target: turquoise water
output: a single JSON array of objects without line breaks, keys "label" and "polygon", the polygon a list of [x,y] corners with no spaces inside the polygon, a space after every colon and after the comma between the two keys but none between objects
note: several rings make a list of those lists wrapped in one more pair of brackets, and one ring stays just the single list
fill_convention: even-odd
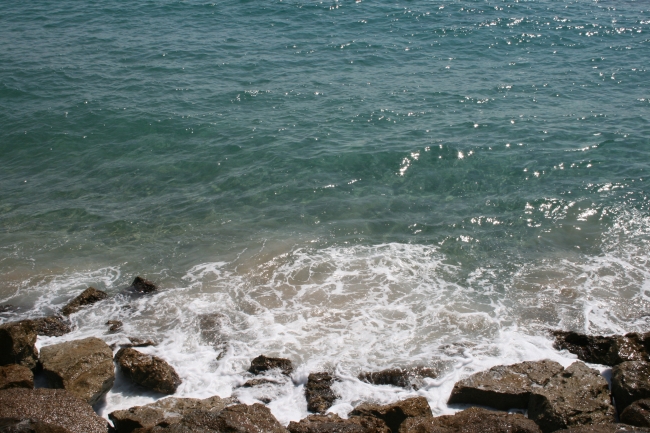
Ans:
[{"label": "turquoise water", "polygon": [[[196,316],[207,311],[224,313],[228,355],[211,368],[232,381],[213,389],[226,396],[249,358],[258,352],[287,356],[307,370],[335,365],[345,372],[416,363],[434,365],[451,375],[439,393],[426,394],[434,408],[444,411],[444,387],[469,364],[461,359],[534,358],[552,352],[544,330],[557,327],[608,333],[647,328],[650,282],[650,219],[647,186],[650,163],[650,8],[642,1],[440,1],[374,2],[284,0],[263,2],[225,0],[213,3],[189,1],[3,2],[0,11],[0,303],[22,307],[5,320],[52,313],[89,284],[116,295],[115,302],[72,319],[97,333],[107,318],[125,318],[125,332],[145,332],[169,343],[161,350],[195,352],[202,342],[187,343],[197,332]],[[118,307],[128,301],[120,293],[138,273],[158,282],[165,292],[153,300],[137,300],[138,313],[130,316]],[[508,356],[503,336],[513,332],[526,348]],[[191,369],[184,371],[187,395],[196,394]],[[365,394],[354,387],[340,404],[349,404]],[[109,395],[108,407],[129,404]],[[286,421],[305,415],[300,411],[279,416]],[[463,343],[464,355],[448,348]],[[281,398],[273,413],[284,414]]]}]

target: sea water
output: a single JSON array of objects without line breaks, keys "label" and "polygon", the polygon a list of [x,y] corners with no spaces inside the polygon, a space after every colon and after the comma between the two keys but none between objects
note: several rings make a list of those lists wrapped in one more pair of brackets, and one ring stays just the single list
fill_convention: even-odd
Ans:
[{"label": "sea water", "polygon": [[[89,285],[105,291],[112,297],[70,316],[75,331],[62,337],[38,337],[38,347],[93,335],[119,345],[130,336],[156,340],[159,345],[140,349],[169,361],[183,380],[176,397],[233,396],[245,403],[265,402],[283,424],[307,416],[304,388],[309,372],[332,371],[340,380],[334,386],[338,397],[331,411],[344,415],[361,401],[387,403],[419,394],[427,398],[435,415],[454,412],[446,403],[454,381],[493,365],[548,358],[570,365],[576,356],[555,350],[548,330],[559,329],[599,334],[645,331],[650,327],[650,217],[647,188],[650,163],[650,5],[643,1],[538,0],[402,1],[221,0],[216,2],[151,0],[84,2],[39,0],[0,3],[0,304],[15,306],[1,315],[2,322],[53,314]],[[358,381],[360,372],[419,365],[438,372],[416,391]],[[251,359],[261,354],[291,358],[296,370],[289,379],[274,375],[279,384],[242,389]],[[117,383],[97,409],[103,415],[162,397],[129,384],[118,372]],[[156,294],[135,297],[124,290],[138,274],[161,286]],[[124,321],[121,332],[108,333],[107,320]]]}]

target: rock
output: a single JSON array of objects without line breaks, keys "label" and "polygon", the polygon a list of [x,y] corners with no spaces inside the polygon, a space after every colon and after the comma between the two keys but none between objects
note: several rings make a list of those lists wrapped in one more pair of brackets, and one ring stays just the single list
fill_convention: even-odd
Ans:
[{"label": "rock", "polygon": [[113,353],[109,346],[102,340],[94,337],[71,341],[43,347],[41,351],[41,362],[44,374],[52,388],[63,388],[91,405],[99,401],[112,387],[115,380],[115,374],[113,362]]},{"label": "rock", "polygon": [[106,325],[109,325],[109,332],[116,332],[122,329],[123,325],[123,322],[116,320],[110,320],[106,322]]},{"label": "rock", "polygon": [[146,280],[139,276],[137,276],[134,280],[130,288],[137,292],[142,293],[150,293],[154,292],[158,290],[158,288],[153,282]]},{"label": "rock", "polygon": [[67,316],[80,310],[84,306],[93,304],[99,301],[107,298],[108,296],[105,292],[98,290],[92,287],[89,287],[67,304],[61,311],[63,315]]},{"label": "rock", "polygon": [[606,424],[576,427],[564,430],[559,430],[555,433],[620,433],[629,432],[646,433],[650,433],[650,429],[636,427],[624,424],[619,424],[610,423]]},{"label": "rock", "polygon": [[629,333],[624,336],[590,336],[570,331],[553,331],[555,339],[554,347],[559,350],[565,349],[572,353],[576,354],[578,358],[586,362],[613,366],[625,361],[644,360],[648,360],[648,346],[650,342],[650,334]]},{"label": "rock", "polygon": [[634,402],[625,408],[620,415],[620,419],[623,423],[635,426],[644,427],[650,427],[650,399],[642,399]]},{"label": "rock", "polygon": [[422,397],[414,397],[387,405],[380,405],[365,403],[359,405],[348,415],[351,417],[355,416],[368,417],[374,417],[383,420],[392,432],[398,432],[400,426],[407,418],[416,417],[432,417],[432,412],[426,398]]},{"label": "rock", "polygon": [[286,375],[290,375],[293,371],[293,367],[291,361],[287,359],[281,358],[273,358],[260,355],[251,361],[251,365],[248,371],[256,375],[267,371],[273,369],[280,369],[282,373]]},{"label": "rock", "polygon": [[34,419],[2,418],[0,421],[0,433],[70,433],[70,431],[62,427],[42,422]]},{"label": "rock", "polygon": [[141,347],[156,346],[157,344],[156,342],[152,340],[148,340],[132,337],[128,337],[130,343],[122,344],[120,344],[120,347]]},{"label": "rock", "polygon": [[120,410],[112,412],[108,416],[113,423],[117,433],[129,433],[138,428],[150,428],[162,423],[169,425],[179,422],[184,415],[196,410],[201,410],[209,412],[217,412],[225,408],[227,405],[232,403],[232,399],[223,399],[217,396],[205,399],[183,398],[176,398],[172,397],[161,399],[153,403],[143,406],[136,406],[126,410]]},{"label": "rock", "polygon": [[46,317],[28,320],[36,333],[42,336],[61,336],[70,332],[71,332],[71,328],[68,323],[65,322],[61,316],[50,316]]},{"label": "rock", "polygon": [[173,394],[182,382],[180,378],[172,366],[162,359],[155,356],[142,353],[132,348],[121,348],[115,356],[115,360],[126,377],[133,382],[160,393],[167,394]]},{"label": "rock", "polygon": [[290,422],[287,428],[290,433],[391,433],[390,429],[382,420],[372,417],[352,417],[348,419],[342,419],[337,414],[329,413],[325,415],[311,415],[297,422]]},{"label": "rock", "polygon": [[276,381],[268,379],[250,379],[241,386],[247,388],[259,386],[267,384],[279,384]]},{"label": "rock", "polygon": [[34,389],[34,376],[32,372],[29,368],[16,364],[11,364],[9,365],[0,367],[0,390],[12,388],[23,388]]},{"label": "rock", "polygon": [[493,407],[497,409],[506,410],[513,408],[527,408],[532,386],[544,386],[552,377],[563,370],[562,364],[549,360],[544,360],[533,362],[529,361],[506,366],[495,366],[489,370],[477,373],[456,383],[447,404],[473,404]]},{"label": "rock", "polygon": [[38,351],[35,346],[37,335],[29,321],[22,321],[18,322],[11,322],[0,325],[0,365],[19,364],[32,369],[37,366],[38,358]]},{"label": "rock", "polygon": [[435,378],[439,374],[435,370],[425,367],[417,367],[408,369],[395,368],[374,372],[363,372],[358,376],[359,380],[376,385],[391,385],[410,389],[412,388],[417,390],[423,384],[422,379],[425,377]]},{"label": "rock", "polygon": [[455,414],[437,417],[410,418],[405,421],[400,428],[399,433],[520,433],[541,433],[540,428],[531,420],[522,415],[491,411],[481,408],[473,407]]},{"label": "rock", "polygon": [[21,388],[14,388],[0,391],[0,418],[32,419],[66,429],[73,433],[108,433],[108,423],[94,412],[90,405],[63,389],[36,389],[32,390]]},{"label": "rock", "polygon": [[552,377],[543,387],[533,387],[528,408],[528,417],[536,422],[545,433],[565,428],[586,425],[610,423],[614,421],[614,409],[610,401],[608,382],[597,371],[590,368],[581,362],[575,362],[566,369]]},{"label": "rock", "polygon": [[332,406],[337,397],[331,389],[333,382],[333,378],[328,372],[323,372],[319,373],[313,373],[309,374],[307,383],[305,389],[305,394],[307,401],[307,408],[309,412],[323,413]]},{"label": "rock", "polygon": [[635,401],[641,399],[650,398],[650,363],[641,361],[628,361],[615,366],[612,370],[611,385],[612,383],[612,392],[619,415],[626,407]]}]

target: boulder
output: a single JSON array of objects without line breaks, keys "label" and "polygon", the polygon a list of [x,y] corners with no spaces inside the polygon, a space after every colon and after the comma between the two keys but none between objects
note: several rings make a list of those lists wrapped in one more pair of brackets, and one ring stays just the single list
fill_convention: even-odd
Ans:
[{"label": "boulder", "polygon": [[620,415],[620,419],[623,423],[635,426],[644,427],[650,427],[650,399],[641,399],[643,400],[638,400],[626,407]]},{"label": "boulder", "polygon": [[650,363],[641,361],[628,361],[615,366],[612,370],[611,385],[612,383],[612,392],[619,415],[626,407],[635,401],[641,399],[650,398]]},{"label": "boulder", "polygon": [[262,379],[252,379],[245,382],[241,387],[248,388],[265,385],[268,384],[273,385],[278,384],[278,382],[273,380],[261,378]]},{"label": "boulder", "polygon": [[40,421],[34,419],[2,418],[0,421],[0,433],[70,433],[70,431],[62,427]]},{"label": "boulder", "polygon": [[613,366],[625,361],[648,360],[648,348],[650,341],[650,333],[642,334],[634,333],[630,333],[623,336],[591,336],[570,331],[554,331],[553,335],[555,339],[554,347],[559,350],[565,349],[577,355],[579,359],[585,362]]},{"label": "boulder", "polygon": [[32,419],[66,429],[72,433],[108,433],[108,424],[105,419],[99,417],[87,403],[63,389],[35,389],[13,388],[0,391],[0,418]]},{"label": "boulder", "polygon": [[373,372],[363,372],[358,376],[359,380],[376,385],[391,385],[411,389],[419,389],[423,384],[423,378],[434,378],[438,376],[438,371],[427,367],[414,367],[405,369],[401,368],[394,368]]},{"label": "boulder", "polygon": [[116,332],[122,329],[123,325],[123,322],[118,320],[110,320],[105,323],[109,326],[109,332]]},{"label": "boulder", "polygon": [[80,310],[84,306],[93,304],[99,301],[107,298],[108,296],[105,292],[98,290],[92,287],[89,287],[67,304],[61,311],[63,315],[67,316]]},{"label": "boulder", "polygon": [[385,422],[392,432],[398,432],[401,424],[408,418],[415,417],[432,417],[432,412],[426,398],[422,397],[414,397],[387,405],[381,405],[366,403],[362,403],[349,413],[349,417],[357,416],[364,417],[373,417],[378,418]]},{"label": "boulder", "polygon": [[552,377],[543,387],[533,387],[528,407],[528,417],[537,423],[544,433],[561,429],[585,425],[612,423],[614,419],[615,411],[610,401],[609,388],[606,380],[595,370],[588,367],[583,362],[575,362],[566,369]]},{"label": "boulder", "polygon": [[337,414],[329,413],[325,415],[311,415],[297,422],[290,422],[287,428],[290,433],[392,433],[388,427],[382,420],[372,417],[352,417],[348,419],[342,419]]},{"label": "boulder", "polygon": [[614,423],[610,423],[606,424],[603,424],[587,426],[581,426],[563,430],[559,430],[555,433],[624,433],[628,432],[645,433],[650,433],[650,429],[640,427],[636,427],[624,424]]},{"label": "boulder", "polygon": [[113,353],[109,346],[102,340],[94,337],[71,341],[43,347],[41,351],[41,362],[44,374],[52,388],[64,388],[74,395],[92,405],[99,401],[112,387],[115,380],[115,374],[113,360]]},{"label": "boulder", "polygon": [[162,359],[156,356],[144,354],[132,348],[121,348],[115,356],[115,359],[125,377],[135,383],[160,393],[167,394],[173,394],[182,382],[180,378],[172,366]]},{"label": "boulder", "polygon": [[21,321],[19,322],[11,322],[0,325],[0,365],[19,364],[32,369],[36,367],[38,360],[38,351],[35,346],[37,335],[33,327],[29,321]]},{"label": "boulder", "polygon": [[251,365],[248,371],[256,375],[267,371],[273,369],[279,369],[282,373],[286,375],[290,375],[293,371],[293,367],[291,361],[287,359],[283,358],[276,358],[268,357],[261,355],[251,360]]},{"label": "boulder", "polygon": [[437,417],[409,418],[401,425],[399,433],[541,433],[540,428],[531,420],[520,414],[512,414],[492,411],[481,408],[473,407],[455,414]]},{"label": "boulder", "polygon": [[501,365],[493,367],[489,370],[477,373],[456,383],[447,404],[473,404],[493,407],[497,409],[506,410],[513,408],[527,408],[532,387],[545,385],[551,377],[563,370],[562,364],[549,360],[543,360],[534,362],[528,361],[506,366]]},{"label": "boulder", "polygon": [[9,365],[0,367],[0,390],[12,388],[26,388],[30,389],[34,388],[34,376],[32,372],[29,368],[16,364],[11,364]]},{"label": "boulder", "polygon": [[307,402],[307,408],[309,412],[323,413],[332,406],[337,397],[334,393],[331,388],[334,379],[328,372],[321,372],[319,373],[313,373],[309,374],[307,383],[305,389],[305,394]]},{"label": "boulder", "polygon": [[141,347],[156,346],[157,344],[155,341],[151,340],[147,340],[139,338],[133,337],[128,337],[130,343],[120,344],[120,347]]},{"label": "boulder", "polygon": [[157,291],[158,287],[152,282],[148,280],[146,280],[139,276],[137,276],[134,280],[130,288],[134,291],[140,293],[151,293]]},{"label": "boulder", "polygon": [[46,336],[61,336],[70,332],[71,332],[71,328],[69,324],[64,321],[62,317],[58,316],[51,316],[28,320],[33,328],[37,335]]}]

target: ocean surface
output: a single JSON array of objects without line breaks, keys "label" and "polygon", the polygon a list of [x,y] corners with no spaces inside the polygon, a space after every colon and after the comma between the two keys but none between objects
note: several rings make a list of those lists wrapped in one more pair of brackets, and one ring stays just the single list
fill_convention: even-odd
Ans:
[{"label": "ocean surface", "polygon": [[[15,306],[0,314],[0,322],[53,314],[89,285],[108,292],[111,298],[70,316],[76,330],[62,337],[39,337],[38,346],[98,335],[110,344],[124,342],[128,336],[156,339],[158,346],[141,349],[170,361],[183,379],[177,397],[234,396],[244,403],[265,402],[283,424],[308,415],[303,390],[309,372],[328,370],[339,376],[334,412],[344,415],[360,401],[390,402],[414,395],[426,396],[435,414],[452,413],[446,402],[455,380],[497,364],[551,358],[568,366],[576,356],[553,349],[549,329],[564,329],[600,334],[650,330],[650,73],[650,5],[643,0],[329,1],[295,0],[143,1],[60,1],[0,2],[0,304]],[[361,383],[356,377],[360,372],[419,365],[438,371],[418,391]],[[251,360],[259,354],[291,358],[297,371],[274,387],[240,388]],[[96,408],[102,414],[161,398],[130,385],[119,375],[115,387]],[[124,290],[138,274],[157,283],[162,290],[152,296],[133,296]],[[106,320],[123,320],[124,330],[110,335]]]}]

